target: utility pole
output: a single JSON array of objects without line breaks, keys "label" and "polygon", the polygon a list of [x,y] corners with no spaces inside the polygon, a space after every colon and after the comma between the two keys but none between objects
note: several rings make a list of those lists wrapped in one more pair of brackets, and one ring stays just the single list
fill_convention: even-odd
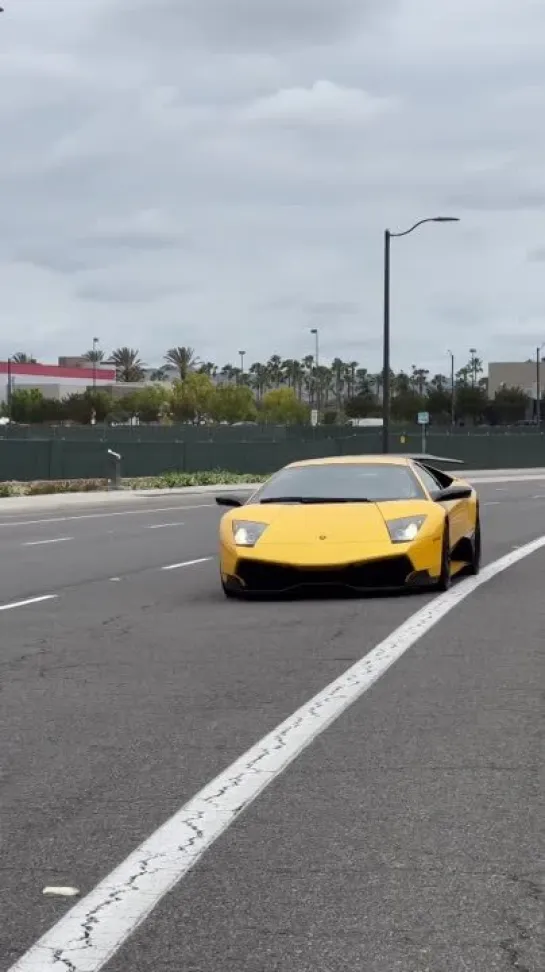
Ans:
[{"label": "utility pole", "polygon": [[454,427],[455,425],[455,362],[453,351],[447,351],[450,357],[451,363],[451,426]]},{"label": "utility pole", "polygon": [[382,384],[383,391],[382,414],[383,421],[382,434],[382,450],[386,455],[389,451],[390,415],[391,411],[390,376],[390,246],[392,238],[399,238],[409,235],[422,225],[429,223],[450,223],[459,222],[458,217],[448,217],[440,216],[420,220],[406,231],[394,233],[387,229],[384,233],[384,297],[383,320],[383,361]]},{"label": "utility pole", "polygon": [[320,397],[319,374],[319,329],[317,328],[310,329],[310,333],[314,335],[315,339],[315,368],[316,376],[315,374],[316,390],[316,407],[319,417],[320,407]]}]

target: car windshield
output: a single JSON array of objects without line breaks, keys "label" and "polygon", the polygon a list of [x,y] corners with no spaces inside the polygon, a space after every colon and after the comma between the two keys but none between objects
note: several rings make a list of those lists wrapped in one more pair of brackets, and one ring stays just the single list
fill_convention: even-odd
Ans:
[{"label": "car windshield", "polygon": [[252,503],[295,502],[332,502],[349,501],[360,502],[367,501],[374,502],[425,498],[425,493],[410,467],[402,464],[378,463],[328,463],[289,467],[276,474],[252,497]]}]

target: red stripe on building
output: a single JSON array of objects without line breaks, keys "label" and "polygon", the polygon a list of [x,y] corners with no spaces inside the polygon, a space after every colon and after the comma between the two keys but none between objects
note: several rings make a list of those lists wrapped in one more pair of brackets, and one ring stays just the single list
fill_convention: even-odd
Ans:
[{"label": "red stripe on building", "polygon": [[81,379],[82,383],[86,381],[92,382],[94,377],[114,383],[116,379],[116,373],[115,369],[97,366],[97,368],[67,368],[54,365],[12,363],[9,367],[7,362],[0,362],[0,374],[5,375],[10,369],[13,376],[19,375],[37,378],[44,377],[61,379]]}]

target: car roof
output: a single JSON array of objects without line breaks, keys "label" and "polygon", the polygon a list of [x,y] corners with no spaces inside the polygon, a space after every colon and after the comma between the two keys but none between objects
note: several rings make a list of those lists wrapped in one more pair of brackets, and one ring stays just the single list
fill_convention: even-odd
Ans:
[{"label": "car roof", "polygon": [[286,468],[292,468],[319,465],[336,465],[340,464],[359,465],[371,464],[400,465],[410,465],[413,461],[412,457],[401,455],[380,454],[374,455],[366,454],[368,455],[348,455],[317,458],[296,461],[288,465]]}]

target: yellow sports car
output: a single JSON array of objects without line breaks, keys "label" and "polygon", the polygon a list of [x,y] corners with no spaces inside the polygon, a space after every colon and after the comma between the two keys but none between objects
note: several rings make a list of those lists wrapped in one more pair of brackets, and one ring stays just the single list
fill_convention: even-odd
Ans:
[{"label": "yellow sports car", "polygon": [[436,467],[454,461],[430,456],[372,455],[318,459],[293,463],[272,476],[247,498],[227,493],[216,498],[218,505],[232,507],[220,520],[220,567],[222,586],[227,597],[276,594],[319,585],[363,591],[426,587],[446,591],[454,574],[464,571],[475,575],[480,569],[481,537],[478,496],[470,484]]}]

